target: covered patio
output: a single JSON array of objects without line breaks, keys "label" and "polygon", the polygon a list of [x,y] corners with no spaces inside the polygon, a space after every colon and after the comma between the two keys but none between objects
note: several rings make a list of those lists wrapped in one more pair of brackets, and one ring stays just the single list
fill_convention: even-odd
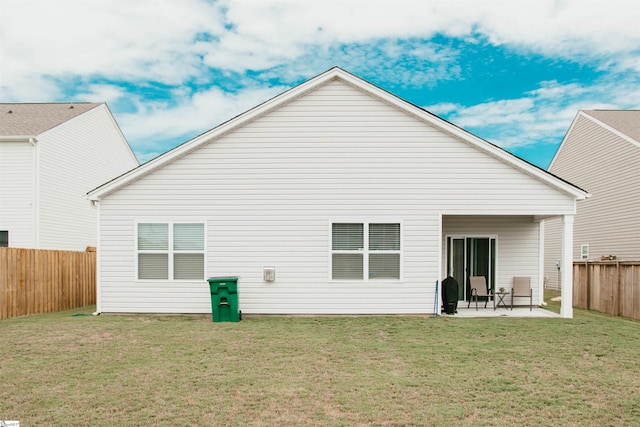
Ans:
[{"label": "covered patio", "polygon": [[561,215],[563,225],[562,236],[561,260],[564,286],[562,290],[563,297],[559,315],[539,307],[531,311],[522,305],[530,302],[521,295],[516,295],[514,311],[501,307],[494,311],[492,306],[475,311],[474,303],[467,312],[467,303],[471,297],[470,276],[482,276],[486,282],[486,287],[496,292],[503,290],[507,294],[504,302],[508,305],[514,284],[514,277],[524,277],[530,280],[532,305],[541,307],[544,303],[544,223],[540,215],[442,215],[441,240],[442,253],[441,258],[442,278],[454,278],[458,286],[458,317],[572,317],[572,267],[572,259],[573,215]]}]

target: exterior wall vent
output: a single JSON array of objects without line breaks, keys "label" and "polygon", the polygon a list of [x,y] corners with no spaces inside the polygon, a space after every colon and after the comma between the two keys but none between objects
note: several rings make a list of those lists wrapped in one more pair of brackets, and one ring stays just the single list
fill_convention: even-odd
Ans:
[{"label": "exterior wall vent", "polygon": [[264,267],[263,270],[263,281],[268,282],[274,282],[275,280],[275,267]]}]

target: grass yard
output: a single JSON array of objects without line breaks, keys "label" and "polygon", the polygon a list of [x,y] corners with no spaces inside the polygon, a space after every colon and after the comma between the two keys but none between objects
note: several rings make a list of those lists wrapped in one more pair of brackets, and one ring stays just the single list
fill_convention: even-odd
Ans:
[{"label": "grass yard", "polygon": [[576,310],[574,320],[556,319],[384,317],[248,317],[240,323],[212,323],[209,316],[143,316],[131,315],[73,316],[92,313],[92,306],[86,309],[0,320],[0,419],[19,420],[22,426],[48,425],[85,426],[144,425],[304,426],[403,425],[447,426],[454,425],[495,426],[605,426],[640,425],[640,322]]}]

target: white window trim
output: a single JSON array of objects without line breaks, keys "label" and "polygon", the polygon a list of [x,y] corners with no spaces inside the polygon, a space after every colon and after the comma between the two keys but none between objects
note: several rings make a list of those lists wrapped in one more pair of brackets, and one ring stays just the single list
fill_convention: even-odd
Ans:
[{"label": "white window trim", "polygon": [[[404,225],[403,221],[395,219],[379,218],[374,218],[367,220],[341,219],[330,220],[328,224],[328,257],[329,263],[328,276],[329,282],[339,283],[343,282],[354,283],[362,283],[366,282],[375,283],[387,283],[391,282],[396,283],[403,281],[404,275]],[[358,251],[336,250],[332,249],[333,238],[332,233],[332,225],[338,223],[363,224],[363,249]],[[400,250],[369,250],[369,224],[399,224],[400,228]],[[369,279],[369,256],[371,253],[376,254],[399,254],[399,279]],[[333,254],[357,254],[363,254],[363,279],[333,279]]]},{"label": "white window trim", "polygon": [[[134,251],[134,281],[143,283],[156,282],[168,283],[171,282],[189,282],[200,281],[200,279],[173,279],[174,268],[173,255],[182,253],[187,254],[203,253],[203,276],[202,280],[205,281],[207,277],[207,221],[199,219],[171,220],[152,218],[136,220],[133,243]],[[187,250],[173,250],[173,224],[203,224],[203,251]],[[138,250],[138,232],[139,224],[168,224],[168,250]],[[140,253],[153,254],[168,254],[168,279],[138,279],[138,261]]]}]

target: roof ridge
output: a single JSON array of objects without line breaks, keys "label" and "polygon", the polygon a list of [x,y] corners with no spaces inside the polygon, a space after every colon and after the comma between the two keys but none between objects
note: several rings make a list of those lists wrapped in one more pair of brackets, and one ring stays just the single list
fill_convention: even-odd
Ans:
[{"label": "roof ridge", "polygon": [[59,102],[55,103],[0,103],[0,135],[38,135],[64,123],[87,112],[106,104],[105,102]]}]

